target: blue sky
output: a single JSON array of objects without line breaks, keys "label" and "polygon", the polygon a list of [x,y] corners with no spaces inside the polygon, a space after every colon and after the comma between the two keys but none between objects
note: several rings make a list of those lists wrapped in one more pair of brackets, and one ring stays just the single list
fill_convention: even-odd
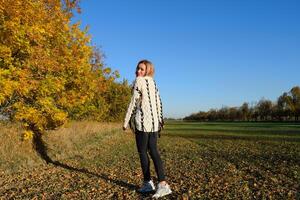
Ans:
[{"label": "blue sky", "polygon": [[75,16],[74,21],[81,20],[82,27],[89,26],[89,33],[92,37],[92,43],[100,48],[106,55],[105,64],[120,72],[121,78],[125,78],[131,83],[135,78],[134,73],[137,62],[142,59],[149,59],[154,63],[156,72],[155,78],[160,89],[161,96],[164,106],[164,116],[169,117],[183,117],[195,112],[207,110],[224,106],[239,106],[244,102],[254,102],[264,98],[275,101],[279,95],[295,86],[300,84],[300,1],[287,0],[283,1],[271,0],[229,0],[223,1],[207,0],[98,0],[82,0],[81,5],[82,13]]}]

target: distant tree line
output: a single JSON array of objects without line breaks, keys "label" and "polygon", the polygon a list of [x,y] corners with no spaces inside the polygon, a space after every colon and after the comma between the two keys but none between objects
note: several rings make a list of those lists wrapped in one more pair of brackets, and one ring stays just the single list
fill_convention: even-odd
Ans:
[{"label": "distant tree line", "polygon": [[295,121],[299,122],[300,108],[300,87],[295,85],[289,92],[285,92],[277,98],[277,101],[273,102],[267,99],[262,99],[258,102],[251,105],[247,102],[243,103],[240,107],[223,107],[220,109],[211,109],[207,112],[201,111],[197,113],[194,113],[182,119],[184,120],[195,121]]}]

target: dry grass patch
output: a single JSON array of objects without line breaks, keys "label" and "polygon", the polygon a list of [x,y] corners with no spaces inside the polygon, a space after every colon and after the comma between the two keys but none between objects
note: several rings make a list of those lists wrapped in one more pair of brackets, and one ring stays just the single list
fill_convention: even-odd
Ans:
[{"label": "dry grass patch", "polygon": [[[106,144],[116,142],[117,137],[114,133],[118,130],[120,130],[121,124],[117,123],[105,123],[86,121],[82,121],[80,122],[69,122],[63,127],[57,130],[47,132],[43,135],[43,139],[47,146],[49,155],[53,160],[60,160],[72,157],[83,158],[86,152],[84,150],[94,142],[98,142],[102,140],[107,140]],[[22,141],[21,136],[23,131],[21,126],[19,124],[5,123],[0,123],[0,130],[1,137],[0,144],[0,171],[10,173],[22,170],[29,169],[29,170],[41,165],[45,165],[45,162],[40,158],[32,147],[32,144],[30,140]],[[101,150],[101,145],[99,142],[99,150]]]}]

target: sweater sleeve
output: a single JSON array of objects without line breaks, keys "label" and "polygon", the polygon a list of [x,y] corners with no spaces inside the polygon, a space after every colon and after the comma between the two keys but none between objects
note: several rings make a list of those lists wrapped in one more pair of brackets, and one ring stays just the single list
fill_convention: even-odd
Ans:
[{"label": "sweater sleeve", "polygon": [[142,95],[141,88],[141,81],[139,77],[137,77],[134,83],[132,96],[131,99],[130,103],[128,107],[124,122],[123,127],[127,128],[129,121],[137,106],[137,101],[138,103],[139,98],[141,98],[141,93]]},{"label": "sweater sleeve", "polygon": [[158,88],[156,86],[156,96],[157,102],[158,106],[157,104],[158,114],[158,118],[160,123],[164,122],[163,121],[163,114],[162,103]]}]

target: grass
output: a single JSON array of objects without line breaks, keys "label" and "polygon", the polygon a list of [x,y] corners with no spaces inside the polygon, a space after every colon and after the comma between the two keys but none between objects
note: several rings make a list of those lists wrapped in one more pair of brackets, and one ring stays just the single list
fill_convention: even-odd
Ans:
[{"label": "grass", "polygon": [[175,122],[168,124],[166,131],[171,134],[169,135],[186,137],[193,138],[197,138],[226,139],[224,138],[231,139],[259,140],[261,140],[296,141],[300,142],[300,124],[274,123],[211,123],[194,123],[184,122],[174,123]]},{"label": "grass", "polygon": [[[168,122],[158,142],[161,155],[165,166],[166,176],[174,193],[164,199],[295,199],[299,198],[300,168],[300,125],[291,123],[206,123]],[[59,130],[47,132],[43,137],[48,147],[48,154],[57,164],[45,164],[32,149],[30,141],[20,141],[21,128],[14,124],[0,124],[0,134],[2,138],[0,142],[0,197],[6,199],[104,199],[151,199],[151,194],[143,195],[136,193],[136,189],[142,182],[142,176],[139,159],[135,145],[134,135],[129,131],[123,132],[119,123],[71,122]],[[154,182],[156,178],[153,163],[151,161],[151,172]]]},{"label": "grass", "polygon": [[[220,175],[218,177],[227,175],[225,168],[229,165],[240,175],[234,181],[240,182],[235,188],[241,187],[240,183],[244,183],[247,190],[243,198],[269,198],[288,199],[299,198],[299,192],[300,172],[299,164],[300,162],[300,124],[286,123],[202,123],[194,123],[179,122],[177,123],[169,123],[165,130],[169,137],[179,137],[186,138],[198,144],[201,151],[199,157],[217,161],[209,168],[209,172],[213,172]],[[222,193],[222,198],[226,198],[229,193]],[[219,187],[224,188],[222,184]]]}]

